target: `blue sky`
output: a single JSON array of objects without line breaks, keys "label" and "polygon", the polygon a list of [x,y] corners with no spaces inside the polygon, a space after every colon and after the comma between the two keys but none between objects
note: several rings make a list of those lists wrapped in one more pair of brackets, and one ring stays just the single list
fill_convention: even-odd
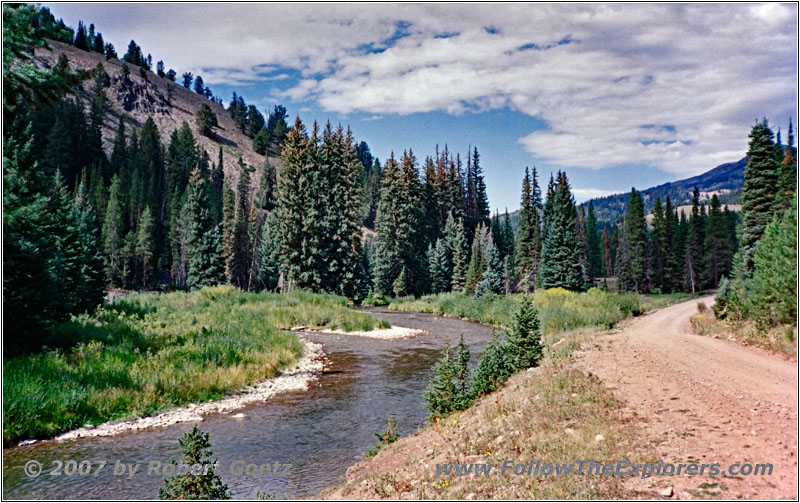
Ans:
[{"label": "blue sky", "polygon": [[75,27],[79,19],[93,23],[121,55],[132,37],[147,52],[178,72],[191,71],[228,102],[234,90],[265,111],[278,102],[307,122],[329,120],[351,126],[358,140],[364,140],[379,159],[411,147],[419,159],[433,154],[436,144],[465,155],[469,144],[479,148],[492,208],[516,210],[524,166],[537,167],[543,180],[557,169],[566,170],[578,201],[691,176],[742,157],[747,147],[747,132],[757,118],[767,117],[776,128],[797,118],[797,4],[306,4],[181,4],[47,4],[56,16]]}]

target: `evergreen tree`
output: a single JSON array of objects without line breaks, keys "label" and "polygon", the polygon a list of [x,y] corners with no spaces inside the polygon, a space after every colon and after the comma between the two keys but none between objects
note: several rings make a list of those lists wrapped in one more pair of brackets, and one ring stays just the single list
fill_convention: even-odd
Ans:
[{"label": "evergreen tree", "polygon": [[550,206],[546,216],[547,230],[542,253],[543,259],[541,270],[542,287],[547,288],[561,287],[569,290],[580,291],[584,284],[580,261],[581,248],[577,238],[577,216],[573,199],[568,181],[565,173],[559,172],[546,206]]},{"label": "evergreen tree", "polygon": [[533,305],[530,298],[525,296],[514,315],[511,329],[506,334],[506,354],[511,365],[518,370],[530,368],[540,361],[543,355],[543,346],[541,338],[540,323],[537,310]]},{"label": "evergreen tree", "polygon": [[791,205],[796,191],[797,177],[797,162],[796,149],[794,145],[794,136],[793,125],[790,119],[788,134],[787,145],[779,165],[778,180],[778,206],[780,211],[784,211]]},{"label": "evergreen tree", "polygon": [[541,230],[541,195],[538,185],[536,168],[530,174],[526,166],[523,182],[518,235],[515,249],[516,253],[515,257],[516,265],[519,269],[520,287],[521,291],[532,291],[536,288],[541,260],[542,237]]},{"label": "evergreen tree", "polygon": [[[158,494],[159,499],[179,500],[188,499],[211,500],[226,500],[232,497],[230,492],[213,467],[204,469],[200,475],[189,473],[176,475],[165,481],[165,486],[159,489]],[[209,433],[205,433],[195,425],[192,430],[184,434],[179,441],[183,455],[181,465],[190,467],[197,466],[216,466],[216,460],[212,461],[209,459],[212,455]],[[173,459],[171,463],[178,465],[177,461]]]},{"label": "evergreen tree", "polygon": [[461,333],[455,352],[454,367],[454,378],[456,391],[455,404],[455,410],[461,410],[465,409],[471,404],[472,396],[470,389],[470,376],[468,367],[470,359],[470,351]]},{"label": "evergreen tree", "polygon": [[611,248],[611,236],[607,225],[604,225],[601,238],[603,249],[603,266],[604,278],[614,275],[614,257]]},{"label": "evergreen tree", "polygon": [[506,354],[506,346],[501,343],[496,333],[493,332],[492,339],[487,345],[472,376],[471,391],[474,397],[479,397],[489,393],[500,387],[514,371]]},{"label": "evergreen tree", "polygon": [[627,207],[625,219],[625,238],[627,249],[627,255],[634,284],[634,288],[637,292],[644,293],[648,292],[650,280],[647,252],[647,235],[643,201],[640,193],[632,188]]},{"label": "evergreen tree", "polygon": [[74,46],[79,49],[87,51],[89,50],[88,40],[87,37],[86,30],[82,21],[79,21],[78,24],[78,28],[77,28],[74,42]]},{"label": "evergreen tree", "polygon": [[461,220],[456,221],[450,212],[447,219],[444,232],[445,236],[445,244],[452,262],[452,273],[450,286],[452,290],[458,292],[463,291],[466,285],[466,279],[468,264],[467,259],[469,250],[463,223]]},{"label": "evergreen tree", "polygon": [[759,325],[773,325],[779,323],[792,324],[797,320],[797,211],[796,200],[784,213],[776,216],[766,228],[761,240],[757,243],[753,255],[753,273],[747,284],[748,289],[747,304],[749,314],[756,318]]},{"label": "evergreen tree", "polygon": [[392,153],[385,165],[381,185],[381,194],[376,217],[376,229],[377,233],[375,265],[375,288],[380,295],[387,295],[393,292],[396,281],[403,275],[401,295],[418,292],[418,283],[421,278],[420,244],[424,243],[420,230],[422,215],[420,186],[413,153],[405,152],[400,164],[397,164]]},{"label": "evergreen tree", "polygon": [[663,273],[662,292],[669,293],[678,289],[682,283],[681,265],[683,254],[678,242],[678,217],[669,197],[667,197],[664,212],[664,217],[663,232],[659,234],[660,242],[660,248],[663,254]]},{"label": "evergreen tree", "polygon": [[210,209],[209,192],[205,186],[208,182],[202,177],[199,170],[195,168],[190,177],[186,202],[184,209],[184,219],[188,224],[187,239],[187,253],[188,257],[187,286],[192,290],[225,282],[225,273],[221,238],[218,227],[213,220]]},{"label": "evergreen tree", "polygon": [[240,157],[239,162],[240,169],[233,225],[233,243],[229,275],[233,285],[243,289],[247,289],[249,280],[249,269],[251,253],[251,245],[248,227],[250,208],[250,171],[253,169],[243,163]]},{"label": "evergreen tree", "polygon": [[430,384],[423,394],[426,401],[425,407],[430,411],[429,419],[433,419],[446,416],[455,410],[459,393],[455,380],[456,375],[456,371],[451,348],[448,342],[442,354],[442,356],[433,367],[433,377]]},{"label": "evergreen tree", "polygon": [[106,262],[105,266],[106,278],[109,285],[119,285],[122,279],[123,266],[122,251],[124,244],[124,219],[121,198],[120,178],[116,174],[112,180],[109,198],[108,206],[105,213],[105,218],[102,232]]},{"label": "evergreen tree", "polygon": [[196,114],[196,123],[198,131],[201,135],[209,137],[213,136],[213,129],[219,126],[217,117],[208,104],[202,102]]},{"label": "evergreen tree", "polygon": [[201,76],[199,75],[195,77],[194,82],[194,88],[195,92],[201,95],[204,95],[205,87],[204,82]]},{"label": "evergreen tree", "polygon": [[481,281],[475,286],[475,297],[479,298],[488,293],[503,294],[505,289],[504,279],[503,264],[498,248],[495,246],[490,246],[486,253],[486,267],[483,272]]},{"label": "evergreen tree", "polygon": [[186,72],[182,74],[182,77],[183,87],[189,89],[191,86],[192,82],[194,78],[193,74],[190,72]]},{"label": "evergreen tree", "polygon": [[598,233],[596,216],[594,210],[593,202],[589,200],[586,216],[586,234],[587,256],[587,275],[590,281],[602,275],[603,267],[603,257],[602,244]]},{"label": "evergreen tree", "polygon": [[761,237],[767,224],[772,220],[775,208],[775,197],[778,192],[778,167],[774,155],[773,135],[765,119],[754,125],[749,135],[750,139],[747,155],[748,160],[745,170],[745,178],[742,196],[742,211],[744,215],[742,241],[745,274],[750,274],[753,269],[753,262],[752,258],[756,243]]},{"label": "evergreen tree", "polygon": [[708,227],[704,242],[705,258],[705,272],[707,276],[707,282],[711,287],[716,289],[721,278],[729,276],[730,272],[733,251],[730,247],[731,242],[728,234],[729,230],[728,223],[720,208],[719,198],[714,194],[711,201],[708,219]]},{"label": "evergreen tree", "polygon": [[620,291],[631,291],[636,289],[636,283],[634,278],[630,256],[630,247],[628,247],[626,217],[624,214],[620,220],[615,233],[617,238],[616,254],[614,264],[614,268],[618,283],[618,287]]},{"label": "evergreen tree", "polygon": [[78,188],[73,205],[72,211],[78,237],[78,254],[81,258],[80,263],[80,281],[76,287],[76,297],[78,301],[75,312],[90,312],[103,302],[105,281],[101,237],[96,213],[92,204],[90,196],[86,191],[86,184],[82,183]]},{"label": "evergreen tree", "polygon": [[430,243],[427,254],[431,292],[436,294],[448,291],[450,286],[452,273],[452,266],[447,246],[444,240],[440,238],[436,241],[436,245]]},{"label": "evergreen tree", "polygon": [[688,281],[693,281],[692,285],[687,282],[687,286],[693,293],[701,288],[704,274],[703,264],[704,260],[705,228],[704,216],[699,199],[699,189],[695,186],[693,190],[693,197],[691,218],[689,221],[689,230],[687,240],[687,261],[685,265],[686,270],[685,277]]},{"label": "evergreen tree", "polygon": [[153,264],[153,258],[155,250],[154,235],[154,221],[149,206],[146,206],[138,222],[138,227],[136,231],[136,253],[138,261],[141,267],[141,283],[142,287],[146,288],[148,284],[148,280],[152,272]]}]

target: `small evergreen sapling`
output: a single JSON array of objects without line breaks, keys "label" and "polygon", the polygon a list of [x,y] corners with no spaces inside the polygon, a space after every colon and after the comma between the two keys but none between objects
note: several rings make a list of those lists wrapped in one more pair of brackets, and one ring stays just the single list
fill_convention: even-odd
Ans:
[{"label": "small evergreen sapling", "polygon": [[473,397],[478,397],[489,393],[496,389],[504,383],[512,373],[512,369],[508,361],[505,347],[501,342],[496,332],[493,332],[493,338],[486,347],[482,356],[472,376],[471,391]]},{"label": "small evergreen sapling", "polygon": [[[165,481],[165,487],[159,489],[158,495],[159,499],[195,499],[210,500],[231,499],[232,496],[227,486],[215,472],[213,466],[205,470],[206,466],[216,464],[208,459],[212,455],[209,433],[204,432],[195,425],[190,432],[185,433],[179,441],[183,454],[182,463],[190,468],[194,465],[199,465],[204,468],[199,475],[194,475],[190,472],[185,474],[176,475]],[[178,464],[177,460],[171,459],[172,464]]]},{"label": "small evergreen sapling", "polygon": [[506,336],[506,352],[513,367],[517,370],[533,367],[542,357],[543,349],[541,338],[540,323],[537,310],[532,304],[530,298],[524,297],[519,309],[515,314],[511,329]]}]

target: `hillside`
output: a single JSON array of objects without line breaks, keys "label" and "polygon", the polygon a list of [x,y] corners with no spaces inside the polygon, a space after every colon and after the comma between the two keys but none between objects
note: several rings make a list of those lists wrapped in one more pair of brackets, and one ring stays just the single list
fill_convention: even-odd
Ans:
[{"label": "hillside", "polygon": [[[701,199],[710,199],[714,193],[720,197],[723,204],[727,203],[734,204],[738,202],[738,196],[744,183],[744,170],[747,159],[743,158],[736,162],[723,164],[702,174],[685,179],[667,183],[641,191],[645,206],[645,211],[649,213],[656,199],[660,198],[663,203],[668,196],[676,207],[691,201],[691,194],[695,184],[701,192]],[[630,193],[622,193],[590,200],[594,206],[598,221],[609,222],[615,222],[624,211]]]},{"label": "hillside", "polygon": [[[139,67],[129,64],[130,73],[128,81],[122,75],[122,60],[108,60],[101,54],[85,51],[59,42],[49,41],[53,50],[37,50],[34,57],[36,64],[45,67],[53,67],[62,53],[67,56],[72,67],[87,70],[92,69],[101,62],[110,77],[110,84],[104,89],[109,105],[102,129],[104,149],[110,153],[117,130],[120,118],[125,118],[126,127],[140,128],[148,117],[152,117],[160,132],[162,141],[168,142],[170,134],[181,127],[183,122],[187,122],[192,129],[198,145],[205,149],[215,163],[218,151],[222,146],[225,177],[231,181],[231,187],[236,188],[239,174],[238,159],[240,155],[246,164],[257,167],[263,165],[265,157],[252,150],[252,140],[237,127],[227,110],[218,104],[177,83],[168,80],[148,71],[146,80],[140,76]],[[199,135],[195,122],[195,114],[202,103],[208,104],[217,116],[219,126],[215,131],[214,139]],[[87,107],[93,81],[87,80],[77,89],[77,95]],[[260,169],[251,174],[254,187],[258,185]],[[276,158],[270,158],[272,165],[277,167],[281,161]]]}]

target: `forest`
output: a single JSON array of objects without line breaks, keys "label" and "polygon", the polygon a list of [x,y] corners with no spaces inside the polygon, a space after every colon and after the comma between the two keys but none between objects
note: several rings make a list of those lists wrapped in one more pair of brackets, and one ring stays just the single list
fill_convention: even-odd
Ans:
[{"label": "forest", "polygon": [[[103,149],[102,126],[107,119],[109,81],[147,78],[153,60],[132,40],[119,75],[109,75],[101,63],[92,71],[74,70],[64,55],[53,68],[38,68],[31,60],[32,51],[55,39],[114,60],[116,52],[91,25],[74,30],[55,20],[47,8],[4,6],[4,195],[4,275],[5,353],[28,352],[51,344],[53,328],[78,314],[95,311],[109,289],[144,290],[192,290],[225,283],[246,291],[301,289],[345,296],[356,303],[385,303],[392,297],[457,292],[479,297],[554,288],[581,291],[594,287],[637,293],[721,290],[723,303],[740,316],[762,316],[777,324],[795,318],[789,290],[777,293],[768,286],[768,277],[784,273],[791,265],[775,258],[789,245],[796,206],[796,151],[791,123],[786,146],[776,139],[765,118],[751,128],[741,215],[723,206],[715,193],[707,205],[695,187],[691,214],[678,214],[670,199],[656,201],[648,224],[641,195],[633,188],[623,216],[616,222],[598,222],[592,204],[576,205],[566,172],[551,174],[543,190],[538,170],[525,168],[521,180],[520,215],[516,233],[507,213],[491,215],[480,152],[472,145],[463,157],[446,146],[420,160],[410,149],[381,161],[343,125],[286,123],[287,109],[278,105],[266,117],[235,93],[226,110],[260,153],[280,156],[278,167],[266,155],[262,164],[251,166],[239,159],[235,177],[223,171],[223,147],[212,153],[199,146],[191,125],[185,122],[166,138],[151,119],[138,129],[121,118],[111,149]],[[207,105],[197,110],[195,129],[213,139],[217,118]],[[185,72],[182,84],[210,100],[220,103],[199,77]],[[174,81],[178,73],[155,64],[158,75]],[[73,92],[79,83],[91,89],[86,97]]]}]

